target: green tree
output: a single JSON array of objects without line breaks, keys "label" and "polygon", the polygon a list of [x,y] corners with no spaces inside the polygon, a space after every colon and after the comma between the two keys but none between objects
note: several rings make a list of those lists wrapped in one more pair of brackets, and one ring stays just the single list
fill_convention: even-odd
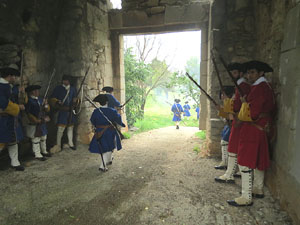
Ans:
[{"label": "green tree", "polygon": [[[175,72],[167,85],[167,87],[172,89],[174,91],[178,92],[185,98],[192,98],[199,106],[200,102],[200,93],[198,89],[189,79],[185,74],[185,72]],[[200,77],[200,63],[198,58],[196,57],[191,57],[187,62],[185,68],[188,73],[199,83]]]},{"label": "green tree", "polygon": [[144,84],[146,79],[151,73],[151,68],[143,62],[138,61],[132,53],[132,48],[125,49],[124,58],[125,70],[126,94],[126,98],[133,96],[132,100],[126,105],[126,114],[128,125],[131,126],[134,124],[137,119],[142,119],[144,115],[142,109],[141,111],[141,106],[143,102],[143,97],[145,94]]}]

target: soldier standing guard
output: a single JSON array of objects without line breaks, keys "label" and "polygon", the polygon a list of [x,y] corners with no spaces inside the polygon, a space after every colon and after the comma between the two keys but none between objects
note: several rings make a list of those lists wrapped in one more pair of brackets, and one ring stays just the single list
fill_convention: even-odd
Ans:
[{"label": "soldier standing guard", "polygon": [[18,157],[18,143],[21,139],[23,137],[22,133],[22,129],[18,121],[18,117],[20,110],[24,110],[25,108],[23,104],[18,105],[12,98],[12,87],[15,81],[16,77],[21,75],[16,65],[11,65],[8,67],[0,69],[1,78],[0,79],[0,152],[6,147],[8,148],[8,152],[11,160],[11,165],[15,170],[20,171],[24,171],[25,168],[20,164]]},{"label": "soldier standing guard", "polygon": [[47,131],[46,122],[50,121],[49,117],[44,114],[50,111],[50,107],[47,102],[48,101],[43,102],[43,99],[39,95],[39,91],[42,86],[36,85],[30,85],[25,89],[28,94],[28,102],[25,106],[26,111],[29,123],[26,127],[26,135],[31,139],[32,143],[32,149],[36,159],[43,161],[47,159],[44,157],[49,157],[52,155],[47,152],[46,143],[47,135]]},{"label": "soldier standing guard", "polygon": [[[264,177],[264,172],[269,166],[269,154],[267,132],[272,120],[272,115],[275,109],[275,100],[272,88],[264,76],[265,72],[272,72],[273,70],[268,64],[258,61],[251,61],[246,64],[248,80],[252,84],[250,92],[246,99],[245,97],[241,98],[242,104],[238,117],[239,120],[243,121],[240,130],[238,149],[238,162],[242,177],[242,195],[234,200],[229,200],[228,204],[235,206],[248,206],[253,204],[252,200],[252,196],[260,198],[264,197],[263,193]],[[254,180],[252,181],[252,170],[254,170]],[[253,181],[253,193],[252,190],[252,183]]]},{"label": "soldier standing guard", "polygon": [[72,86],[70,84],[71,77],[68,75],[63,75],[62,84],[55,87],[50,98],[50,103],[53,109],[58,109],[57,121],[56,122],[58,128],[57,133],[56,145],[49,152],[57,152],[62,149],[61,140],[65,129],[67,126],[67,131],[68,143],[69,147],[73,150],[77,150],[76,149],[73,143],[73,135],[74,125],[76,118],[72,110],[74,108],[73,106],[78,104],[78,100],[76,97],[76,89]]},{"label": "soldier standing guard", "polygon": [[[228,148],[228,162],[225,174],[219,177],[215,177],[215,181],[223,183],[234,183],[234,174],[236,170],[237,164],[238,144],[241,125],[242,122],[238,120],[237,116],[240,109],[241,105],[240,95],[236,87],[235,89],[235,93],[232,98],[228,98],[224,99],[224,111],[230,114],[230,117],[233,119],[231,128],[231,132],[229,137]],[[228,64],[228,68],[233,76],[233,77],[237,79],[237,83],[242,91],[245,97],[250,91],[250,85],[244,77],[245,68],[244,68],[243,64],[237,63]]]},{"label": "soldier standing guard", "polygon": [[190,111],[189,111],[191,108],[188,103],[188,101],[186,101],[184,107],[183,105],[184,110],[184,114],[183,115],[188,118],[189,117],[191,116]]},{"label": "soldier standing guard", "polygon": [[183,112],[183,108],[182,107],[180,103],[179,105],[180,99],[176,99],[174,100],[175,102],[172,107],[171,110],[172,111],[174,115],[173,114],[173,119],[171,119],[175,122],[176,128],[177,129],[179,129],[179,124],[181,120],[181,113]]},{"label": "soldier standing guard", "polygon": [[116,123],[124,127],[125,127],[122,121],[120,116],[115,109],[108,107],[108,100],[107,95],[103,94],[99,94],[93,101],[100,103],[101,107],[95,109],[92,115],[90,120],[95,129],[95,134],[90,144],[89,149],[91,153],[97,153],[101,155],[101,162],[99,170],[104,172],[108,170],[107,165],[112,163],[112,152],[117,146],[117,150],[120,150],[122,147],[120,138],[116,130],[116,126],[115,128],[112,123]]}]

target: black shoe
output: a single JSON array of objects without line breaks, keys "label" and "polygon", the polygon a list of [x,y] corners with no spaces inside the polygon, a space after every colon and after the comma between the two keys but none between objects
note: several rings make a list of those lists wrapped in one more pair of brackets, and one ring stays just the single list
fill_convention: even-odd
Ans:
[{"label": "black shoe", "polygon": [[177,124],[176,129],[179,129],[179,126]]},{"label": "black shoe", "polygon": [[45,157],[52,157],[51,153],[47,152],[48,153],[43,153],[41,154]]},{"label": "black shoe", "polygon": [[215,181],[221,183],[230,183],[234,184],[236,182],[233,180],[225,180],[218,178],[220,177],[215,177]]},{"label": "black shoe", "polygon": [[111,161],[105,164],[109,165],[112,165],[112,161]]},{"label": "black shoe", "polygon": [[227,166],[215,166],[214,168],[218,170],[227,170]]},{"label": "black shoe", "polygon": [[106,168],[99,168],[99,171],[105,172],[109,170]]},{"label": "black shoe", "polygon": [[12,166],[12,168],[13,168],[17,171],[23,171],[26,169],[22,166],[21,165],[17,166]]},{"label": "black shoe", "polygon": [[239,207],[248,206],[252,206],[253,204],[253,202],[249,203],[250,204],[240,205],[236,202],[234,201],[236,200],[227,200],[227,203],[232,206]]},{"label": "black shoe", "polygon": [[40,161],[46,161],[48,159],[45,157],[37,157],[34,159],[36,159]]},{"label": "black shoe", "polygon": [[239,174],[234,174],[233,176],[236,178],[241,178],[241,175]]},{"label": "black shoe", "polygon": [[252,193],[252,196],[255,198],[264,198],[264,194],[258,194]]},{"label": "black shoe", "polygon": [[71,148],[69,149],[76,150],[76,147],[74,146],[68,146]]}]

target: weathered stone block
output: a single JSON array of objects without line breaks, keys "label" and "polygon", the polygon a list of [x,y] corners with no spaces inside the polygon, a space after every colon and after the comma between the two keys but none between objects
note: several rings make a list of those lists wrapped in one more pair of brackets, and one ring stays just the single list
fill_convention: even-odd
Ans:
[{"label": "weathered stone block", "polygon": [[290,10],[287,16],[285,23],[285,33],[284,31],[285,36],[281,46],[281,50],[284,51],[285,51],[289,49],[297,47],[295,46],[300,46],[300,4],[297,4],[297,6]]},{"label": "weathered stone block", "polygon": [[116,11],[114,10],[113,12],[109,12],[108,16],[109,20],[109,25],[111,29],[114,29],[121,28],[123,25],[122,13],[120,11]]},{"label": "weathered stone block", "polygon": [[177,23],[181,21],[184,16],[184,7],[176,6],[166,6],[165,13],[165,23],[168,24]]},{"label": "weathered stone block", "polygon": [[165,10],[165,6],[158,6],[156,7],[148,8],[146,11],[148,15],[153,15],[163,13]]}]

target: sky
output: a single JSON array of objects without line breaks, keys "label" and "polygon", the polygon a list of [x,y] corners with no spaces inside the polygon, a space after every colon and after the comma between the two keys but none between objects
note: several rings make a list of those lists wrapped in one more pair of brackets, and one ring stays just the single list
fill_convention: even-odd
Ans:
[{"label": "sky", "polygon": [[[156,46],[161,45],[158,55],[158,59],[162,60],[165,59],[167,63],[173,71],[178,70],[183,71],[187,61],[192,57],[198,57],[200,60],[201,40],[201,31],[189,31],[185,32],[181,32],[161,34],[156,34]],[[135,48],[137,42],[137,36],[124,36],[124,48],[131,47]],[[152,51],[152,55],[148,56],[150,57],[148,61],[151,61],[156,55],[156,51]],[[145,35],[148,37],[154,35]],[[139,38],[142,40],[142,38],[138,37]],[[158,49],[158,47],[155,48]]]}]

